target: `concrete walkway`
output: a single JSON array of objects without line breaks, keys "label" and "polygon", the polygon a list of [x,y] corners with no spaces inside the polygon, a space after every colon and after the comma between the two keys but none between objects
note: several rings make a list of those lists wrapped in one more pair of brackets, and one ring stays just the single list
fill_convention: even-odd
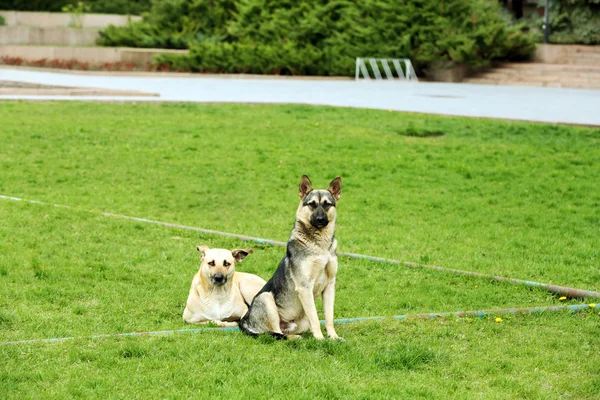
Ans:
[{"label": "concrete walkway", "polygon": [[0,80],[5,80],[53,85],[140,91],[158,93],[160,97],[63,96],[3,95],[0,99],[28,99],[130,101],[180,101],[203,102],[262,103],[292,103],[355,107],[462,116],[590,125],[600,126],[600,90],[528,87],[510,87],[464,84],[436,83],[414,83],[330,80],[259,78],[229,78],[194,76],[136,76],[57,73],[4,68],[0,68]]}]

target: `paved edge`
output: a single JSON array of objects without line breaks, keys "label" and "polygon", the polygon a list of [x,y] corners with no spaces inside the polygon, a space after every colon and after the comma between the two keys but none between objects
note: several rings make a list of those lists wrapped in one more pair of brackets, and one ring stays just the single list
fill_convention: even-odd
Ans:
[{"label": "paved edge", "polygon": [[[420,115],[429,116],[436,116],[452,118],[478,119],[482,120],[537,124],[546,125],[559,125],[589,128],[600,128],[600,124],[591,124],[568,122],[547,122],[523,119],[492,117],[472,116],[467,116],[458,114],[440,113],[432,113],[413,111],[387,110],[388,112]],[[263,106],[284,105],[305,105],[317,107],[322,107],[345,108],[382,111],[386,110],[363,107],[355,106],[343,106],[300,102],[296,103],[290,102],[254,102],[200,101],[187,101],[162,99],[160,100],[150,100],[154,103],[204,104],[213,105],[221,105],[225,104],[236,105]],[[45,98],[41,96],[38,98],[25,98],[21,99],[9,98],[2,98],[0,92],[0,102],[9,102],[7,101],[21,102],[25,101],[30,102],[61,102],[72,101],[69,99],[55,98]],[[77,101],[116,103],[134,103],[145,100],[144,98],[138,99],[124,99],[112,98],[108,97],[100,99],[80,99]],[[138,95],[131,95],[133,97]]]},{"label": "paved edge", "polygon": [[133,91],[89,88],[12,88],[0,88],[0,96],[5,95],[22,95],[26,96],[30,95],[49,96],[115,96],[138,97],[160,97],[159,93]]},{"label": "paved edge", "polygon": [[354,77],[338,76],[297,76],[279,75],[257,74],[229,74],[207,73],[175,72],[149,71],[104,71],[86,70],[64,69],[35,67],[12,65],[0,64],[0,69],[14,69],[26,71],[30,71],[67,74],[97,76],[114,76],[137,77],[177,77],[200,78],[247,79],[270,79],[293,80],[342,81],[354,80]]}]

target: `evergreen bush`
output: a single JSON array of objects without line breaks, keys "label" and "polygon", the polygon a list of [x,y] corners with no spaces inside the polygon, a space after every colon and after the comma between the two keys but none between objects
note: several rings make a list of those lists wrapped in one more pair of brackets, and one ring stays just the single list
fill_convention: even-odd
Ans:
[{"label": "evergreen bush", "polygon": [[144,14],[142,21],[132,22],[126,26],[111,26],[101,31],[97,44],[104,46],[125,46],[151,48],[185,49],[189,47],[190,43],[207,40],[222,40],[228,23],[235,8],[235,2],[231,0],[158,0],[153,2],[151,12]]},{"label": "evergreen bush", "polygon": [[98,43],[105,45],[147,47],[190,48],[190,55],[163,55],[156,61],[173,69],[212,72],[239,72],[277,74],[327,75],[353,75],[355,57],[410,58],[417,69],[423,71],[434,62],[443,61],[479,66],[488,64],[491,60],[504,58],[517,59],[528,58],[535,46],[532,35],[522,26],[509,26],[497,2],[488,0],[366,0],[359,1],[339,0],[189,0],[165,0],[155,4],[143,21],[124,27],[112,27],[104,31]]},{"label": "evergreen bush", "polygon": [[[600,0],[554,0],[550,2],[549,16],[550,36],[548,42],[558,44],[580,44],[593,45],[600,44]],[[536,31],[539,43],[543,38],[543,17],[535,15],[527,19],[527,23]],[[545,1],[539,0],[538,7],[544,7]]]}]

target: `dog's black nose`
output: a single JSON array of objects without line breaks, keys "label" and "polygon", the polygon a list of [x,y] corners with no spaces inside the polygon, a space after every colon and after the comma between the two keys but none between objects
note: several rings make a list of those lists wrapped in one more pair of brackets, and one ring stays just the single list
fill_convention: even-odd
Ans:
[{"label": "dog's black nose", "polygon": [[313,214],[311,217],[310,221],[313,226],[317,228],[322,228],[328,225],[329,220],[328,219],[327,215],[324,213],[318,212],[320,213]]},{"label": "dog's black nose", "polygon": [[225,276],[222,274],[216,274],[212,276],[215,283],[224,283],[225,281]]}]

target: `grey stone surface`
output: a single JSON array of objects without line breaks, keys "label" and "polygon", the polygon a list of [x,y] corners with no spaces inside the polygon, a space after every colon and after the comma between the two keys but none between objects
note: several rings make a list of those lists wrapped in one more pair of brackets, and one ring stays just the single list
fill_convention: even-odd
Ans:
[{"label": "grey stone surface", "polygon": [[98,36],[98,29],[81,29],[40,27],[24,26],[0,26],[0,45],[42,45],[46,46],[50,45],[65,46],[93,46]]},{"label": "grey stone surface", "polygon": [[[22,25],[26,26],[47,27],[68,27],[73,21],[72,17],[69,13],[53,12],[37,12],[15,11],[0,11],[0,15],[4,17],[5,21],[8,26]],[[142,20],[140,16],[132,16],[105,14],[99,14],[85,13],[81,17],[82,28],[103,28],[111,24],[119,26],[126,25],[130,19],[134,21]]]},{"label": "grey stone surface", "polygon": [[[600,90],[530,87],[514,87],[443,83],[425,83],[391,82],[291,79],[222,78],[195,76],[136,76],[92,75],[30,71],[0,67],[0,80],[6,80],[62,86],[78,86],[113,89],[134,90],[159,93],[161,97],[149,98],[115,97],[78,97],[73,100],[174,101],[254,103],[289,103],[342,106],[474,117],[480,117],[600,126]],[[0,96],[1,99],[72,99],[66,96]]]}]

